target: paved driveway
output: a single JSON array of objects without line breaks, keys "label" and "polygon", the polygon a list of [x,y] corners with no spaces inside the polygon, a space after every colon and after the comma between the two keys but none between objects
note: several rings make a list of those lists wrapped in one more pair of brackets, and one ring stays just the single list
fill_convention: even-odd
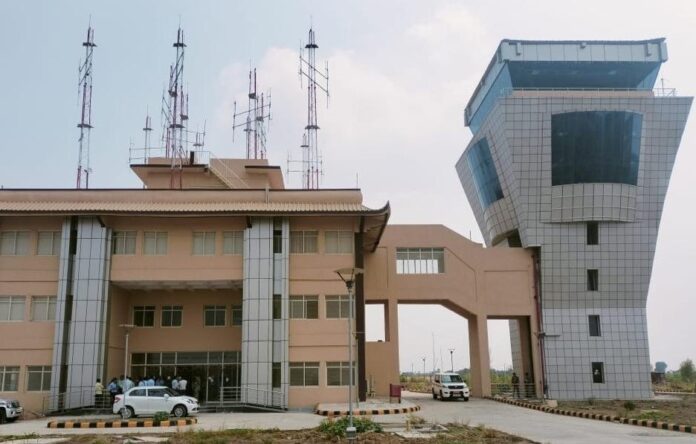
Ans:
[{"label": "paved driveway", "polygon": [[[431,395],[406,392],[403,397],[422,406],[422,410],[415,415],[440,423],[457,422],[474,426],[481,424],[491,428],[520,436],[543,443],[592,443],[596,444],[623,443],[696,443],[696,435],[676,432],[671,432],[647,428],[551,414],[492,401],[472,398],[468,403],[460,400],[442,402],[433,400]],[[391,415],[378,418],[380,422],[391,422],[404,421],[407,415]]]}]

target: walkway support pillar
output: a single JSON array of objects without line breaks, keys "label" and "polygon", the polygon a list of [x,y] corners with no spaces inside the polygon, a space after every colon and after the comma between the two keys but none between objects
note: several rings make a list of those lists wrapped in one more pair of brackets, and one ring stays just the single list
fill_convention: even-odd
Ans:
[{"label": "walkway support pillar", "polygon": [[471,395],[476,397],[491,396],[490,368],[490,360],[488,342],[487,319],[485,315],[472,316],[468,319],[470,354],[470,384]]}]

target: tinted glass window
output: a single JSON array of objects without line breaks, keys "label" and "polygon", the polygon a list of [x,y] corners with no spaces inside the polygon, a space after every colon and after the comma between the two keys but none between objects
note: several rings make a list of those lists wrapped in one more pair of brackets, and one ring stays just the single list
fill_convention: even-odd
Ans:
[{"label": "tinted glass window", "polygon": [[636,113],[617,111],[594,111],[590,112],[574,112],[552,115],[552,185],[559,185],[581,183],[620,183],[636,185],[638,172],[642,122],[642,116]]},{"label": "tinted glass window", "polygon": [[127,396],[146,396],[146,390],[144,389],[136,389],[127,393]]},{"label": "tinted glass window", "polygon": [[484,137],[471,147],[467,153],[468,164],[472,174],[482,208],[485,209],[494,202],[504,197],[500,183],[490,151],[487,141]]},{"label": "tinted glass window", "polygon": [[589,315],[588,319],[589,323],[589,328],[590,336],[598,337],[601,336],[601,331],[600,316],[598,315]]}]

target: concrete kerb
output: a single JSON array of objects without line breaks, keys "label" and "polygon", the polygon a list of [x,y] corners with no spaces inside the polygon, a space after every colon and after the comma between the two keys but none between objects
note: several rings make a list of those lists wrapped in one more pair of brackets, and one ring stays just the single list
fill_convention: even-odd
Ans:
[{"label": "concrete kerb", "polygon": [[682,432],[696,434],[696,426],[669,423],[661,421],[641,420],[611,415],[607,415],[548,407],[548,406],[532,404],[527,402],[495,397],[484,397],[487,399],[516,406],[532,409],[548,413],[611,422],[646,427],[664,430]]},{"label": "concrete kerb", "polygon": [[[353,411],[353,416],[373,416],[377,415],[400,414],[411,413],[420,411],[420,406],[416,405],[415,406],[396,408],[363,409]],[[316,409],[315,413],[319,415],[328,417],[347,416],[350,412],[347,410],[334,410]]]},{"label": "concrete kerb", "polygon": [[151,420],[89,420],[83,421],[79,420],[49,421],[47,427],[53,429],[85,429],[94,428],[98,429],[103,428],[133,428],[156,427],[178,427],[197,424],[197,418],[189,418],[187,419],[165,420],[161,421]]}]

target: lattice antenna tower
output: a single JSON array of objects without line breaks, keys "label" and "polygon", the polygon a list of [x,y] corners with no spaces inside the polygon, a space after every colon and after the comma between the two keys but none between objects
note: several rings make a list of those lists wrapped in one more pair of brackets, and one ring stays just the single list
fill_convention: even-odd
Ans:
[{"label": "lattice antenna tower", "polygon": [[165,155],[171,162],[171,173],[170,188],[182,188],[182,173],[186,152],[187,137],[186,126],[188,119],[188,96],[184,91],[184,57],[185,53],[184,32],[179,26],[176,41],[173,45],[176,53],[175,63],[170,68],[169,84],[162,101],[163,135],[165,150]]},{"label": "lattice antenna tower", "polygon": [[246,139],[246,159],[265,159],[267,156],[267,146],[266,148],[267,134],[271,117],[271,96],[269,91],[267,94],[257,92],[257,77],[256,68],[249,70],[249,79],[248,106],[246,110],[237,111],[237,101],[234,102],[233,125],[233,142],[236,128],[244,127]]},{"label": "lattice antenna tower", "polygon": [[328,107],[329,93],[329,77],[328,62],[325,63],[325,68],[323,72],[316,67],[316,51],[318,47],[313,29],[310,27],[308,35],[308,43],[300,49],[299,66],[299,73],[301,84],[304,77],[307,81],[307,122],[301,146],[302,154],[302,188],[307,189],[319,189],[320,179],[323,175],[322,159],[318,144],[318,132],[319,128],[317,114],[317,89],[325,93]]},{"label": "lattice antenna tower", "polygon": [[79,147],[76,184],[76,189],[89,188],[89,176],[91,172],[90,161],[90,134],[93,127],[91,122],[92,82],[93,51],[96,46],[94,42],[94,30],[90,24],[88,27],[86,40],[81,44],[85,49],[85,59],[79,64],[79,71],[78,94],[80,98],[81,106],[81,116],[80,121],[77,125],[80,131],[78,142]]},{"label": "lattice antenna tower", "polygon": [[151,133],[153,129],[152,126],[151,118],[148,110],[145,120],[145,124],[143,128],[144,140],[144,151],[145,159],[150,159],[151,139]]}]

